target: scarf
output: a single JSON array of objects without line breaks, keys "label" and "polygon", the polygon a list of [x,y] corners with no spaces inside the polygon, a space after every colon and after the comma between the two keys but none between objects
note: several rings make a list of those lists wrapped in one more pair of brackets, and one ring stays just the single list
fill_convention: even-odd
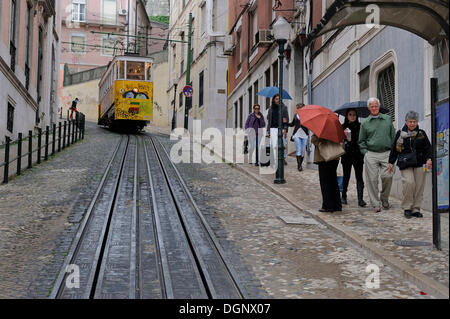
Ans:
[{"label": "scarf", "polygon": [[404,149],[404,140],[408,138],[414,138],[418,135],[419,131],[418,127],[413,131],[409,131],[408,127],[407,129],[406,127],[406,131],[403,129],[400,134],[399,138],[398,138],[396,146],[397,152],[401,153]]}]

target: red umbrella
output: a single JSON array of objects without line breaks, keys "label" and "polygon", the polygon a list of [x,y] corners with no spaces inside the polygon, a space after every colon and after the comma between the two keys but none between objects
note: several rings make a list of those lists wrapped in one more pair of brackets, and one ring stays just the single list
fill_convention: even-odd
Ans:
[{"label": "red umbrella", "polygon": [[345,137],[344,131],[337,115],[331,110],[327,108],[317,105],[308,105],[296,111],[299,115],[301,120],[301,124],[311,130],[317,137],[328,140],[338,143],[342,142]]}]

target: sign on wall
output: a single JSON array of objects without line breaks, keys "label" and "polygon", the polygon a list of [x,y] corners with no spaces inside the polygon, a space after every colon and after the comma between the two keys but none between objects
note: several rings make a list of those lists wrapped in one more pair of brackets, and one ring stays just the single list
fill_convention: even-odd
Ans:
[{"label": "sign on wall", "polygon": [[437,207],[440,212],[444,211],[448,212],[449,208],[449,100],[436,104],[436,149],[437,179]]}]

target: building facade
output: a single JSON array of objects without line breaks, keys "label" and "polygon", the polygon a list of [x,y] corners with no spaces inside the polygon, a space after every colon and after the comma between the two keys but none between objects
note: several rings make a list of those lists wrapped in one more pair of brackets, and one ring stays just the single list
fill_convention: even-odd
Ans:
[{"label": "building facade", "polygon": [[[193,120],[202,120],[202,129],[212,127],[224,130],[225,126],[227,94],[227,57],[223,53],[223,48],[228,22],[228,1],[202,0],[177,1],[173,0],[170,3],[170,19],[168,48],[169,70],[169,78],[167,92],[170,102],[169,112],[171,120],[175,109],[176,127],[184,127],[186,102],[181,89],[187,84],[191,84],[193,91],[192,106],[188,111],[188,126],[191,131]],[[188,26],[190,12],[192,16],[192,44],[191,48],[192,60],[190,67],[190,81],[186,81],[188,57]],[[175,83],[177,88],[175,93]]]},{"label": "building facade", "polygon": [[66,66],[70,73],[78,72],[106,65],[111,61],[114,55],[122,55],[129,52],[145,56],[152,52],[150,44],[151,25],[146,10],[146,1],[138,0],[62,0],[62,43],[61,64]]},{"label": "building facade", "polygon": [[169,16],[170,9],[169,6],[169,0],[147,0],[147,11],[150,17],[151,16]]},{"label": "building facade", "polygon": [[19,132],[27,134],[29,130],[33,130],[38,127],[43,128],[57,121],[58,89],[59,74],[58,69],[60,54],[60,38],[61,30],[60,25],[61,17],[60,13],[61,5],[59,1],[42,0],[38,1],[22,0],[1,0],[0,5],[0,84],[2,88],[0,95],[0,141],[4,141],[5,135],[15,140]]},{"label": "building facade", "polygon": [[[272,36],[272,25],[281,14],[288,21],[292,21],[294,14],[294,1],[284,1],[278,5],[276,0],[271,1],[251,0],[253,1],[233,0],[230,6],[230,26],[226,48],[226,53],[229,57],[229,85],[227,127],[238,128],[244,128],[245,122],[249,113],[253,112],[253,105],[258,103],[261,107],[261,112],[266,116],[272,100],[258,95],[259,90],[269,86],[278,86],[280,82],[279,71],[278,47]],[[289,55],[284,61],[283,87],[291,94],[290,85],[293,81],[290,77],[294,67],[293,61]],[[297,101],[284,100],[283,103],[293,110],[292,104]]]}]

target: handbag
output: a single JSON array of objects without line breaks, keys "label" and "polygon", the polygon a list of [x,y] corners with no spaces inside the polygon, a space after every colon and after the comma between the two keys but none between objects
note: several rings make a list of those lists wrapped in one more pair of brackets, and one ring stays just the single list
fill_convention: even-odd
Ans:
[{"label": "handbag", "polygon": [[345,154],[345,151],[341,144],[326,140],[325,141],[320,143],[318,146],[319,150],[319,154],[323,157],[326,162],[337,159],[338,158]]},{"label": "handbag", "polygon": [[244,150],[244,154],[248,154],[248,139],[245,139],[243,145]]},{"label": "handbag", "polygon": [[412,150],[411,152],[403,153],[403,152],[398,155],[398,160],[397,164],[400,170],[402,170],[411,167],[416,167],[418,162],[417,161],[417,153],[414,147],[415,141],[417,139],[418,133],[411,144],[411,148]]}]

